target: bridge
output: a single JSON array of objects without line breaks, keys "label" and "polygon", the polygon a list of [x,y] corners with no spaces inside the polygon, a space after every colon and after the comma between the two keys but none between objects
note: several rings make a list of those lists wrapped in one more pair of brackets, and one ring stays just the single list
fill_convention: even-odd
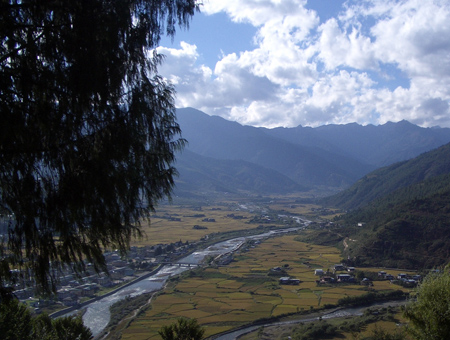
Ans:
[{"label": "bridge", "polygon": [[160,264],[173,266],[186,267],[197,267],[201,265],[199,264],[190,263],[176,262],[171,262],[163,261],[158,263]]}]

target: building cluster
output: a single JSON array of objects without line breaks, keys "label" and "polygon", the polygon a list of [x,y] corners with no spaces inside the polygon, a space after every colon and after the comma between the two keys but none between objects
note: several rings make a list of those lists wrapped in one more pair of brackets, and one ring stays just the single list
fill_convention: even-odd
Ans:
[{"label": "building cluster", "polygon": [[[58,282],[56,294],[54,300],[58,301],[67,306],[71,306],[78,305],[83,297],[91,298],[95,297],[98,291],[103,287],[111,287],[128,281],[133,279],[135,274],[134,270],[128,261],[123,260],[117,252],[104,253],[109,275],[102,273],[97,274],[91,264],[87,264],[86,271],[83,276],[77,275],[69,268],[62,270],[58,278]],[[21,300],[33,298],[35,293],[32,280],[22,280],[14,286],[14,294]],[[45,302],[40,301],[39,306]]]},{"label": "building cluster", "polygon": [[336,264],[329,270],[319,269],[315,269],[314,274],[320,277],[320,279],[316,281],[319,284],[325,284],[338,282],[341,283],[341,282],[356,283],[357,281],[354,275],[355,269],[354,267],[347,267],[341,264]]},{"label": "building cluster", "polygon": [[[105,288],[118,286],[137,278],[136,271],[139,270],[144,274],[143,270],[150,269],[160,263],[172,262],[189,251],[191,245],[180,241],[170,245],[163,245],[140,247],[131,247],[125,259],[116,251],[104,253],[108,271],[108,274],[104,273],[97,273],[91,264],[87,264],[86,271],[83,276],[77,275],[70,269],[65,269],[60,273],[56,294],[52,301],[48,301],[39,300],[39,302],[35,303],[35,307],[41,307],[58,301],[66,306],[75,306],[79,304],[83,298],[94,298],[101,288]],[[23,300],[35,297],[34,283],[31,277],[29,280],[25,279],[17,280],[13,287],[15,296],[19,299]],[[32,276],[17,272],[17,277]]]},{"label": "building cluster", "polygon": [[[348,267],[341,264],[335,264],[333,267],[327,270],[321,269],[315,269],[314,272],[315,275],[321,277],[315,282],[318,284],[341,283],[359,283],[362,285],[372,286],[373,284],[372,279],[366,277],[359,280],[354,276],[356,268],[352,267]],[[398,283],[403,286],[412,287],[416,286],[421,280],[421,275],[413,275],[411,276],[404,273],[401,273],[396,276],[394,276],[384,271],[379,271],[376,278],[378,280],[388,280],[394,283]]]},{"label": "building cluster", "polygon": [[422,280],[422,276],[417,274],[418,275],[409,275],[405,273],[400,273],[396,276],[394,276],[390,274],[383,271],[379,271],[381,272],[378,272],[378,277],[383,280],[388,280],[392,282],[396,281],[400,283],[402,285],[408,287],[415,287]]},{"label": "building cluster", "polygon": [[293,278],[289,277],[282,277],[279,279],[279,283],[285,285],[299,285],[301,280]]}]

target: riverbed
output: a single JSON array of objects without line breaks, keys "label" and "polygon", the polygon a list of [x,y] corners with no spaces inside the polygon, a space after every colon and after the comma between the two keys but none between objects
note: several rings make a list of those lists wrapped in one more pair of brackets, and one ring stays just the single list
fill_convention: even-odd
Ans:
[{"label": "riverbed", "polygon": [[96,301],[84,307],[83,321],[84,325],[90,328],[94,337],[100,334],[105,328],[109,322],[110,318],[110,306],[116,302],[128,296],[134,297],[144,293],[154,292],[162,289],[168,278],[181,273],[192,268],[185,265],[190,264],[193,266],[201,264],[206,257],[212,256],[216,256],[233,252],[240,248],[247,240],[260,240],[271,237],[300,230],[304,228],[310,221],[298,220],[299,226],[290,228],[274,230],[261,234],[235,238],[212,245],[203,250],[194,252],[176,262],[184,264],[182,266],[177,264],[164,266],[155,275],[148,277],[122,289],[111,295]]}]

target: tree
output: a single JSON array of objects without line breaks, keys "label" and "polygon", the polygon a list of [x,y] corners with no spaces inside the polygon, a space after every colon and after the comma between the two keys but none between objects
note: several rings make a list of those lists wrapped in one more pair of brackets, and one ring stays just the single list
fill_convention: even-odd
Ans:
[{"label": "tree", "polygon": [[382,328],[378,326],[374,326],[376,327],[372,330],[372,332],[371,336],[363,338],[363,340],[403,340],[405,339],[405,335],[403,331],[397,331],[393,333],[391,333]]},{"label": "tree", "polygon": [[203,339],[204,329],[198,324],[196,319],[188,319],[180,318],[177,322],[173,324],[168,326],[164,326],[160,329],[159,334],[163,340],[199,340]]},{"label": "tree", "polygon": [[92,262],[98,271],[106,269],[102,249],[112,247],[126,252],[131,237],[142,235],[138,222],[148,217],[157,202],[170,194],[173,186],[175,152],[184,146],[175,116],[174,88],[156,73],[163,56],[151,51],[158,45],[162,34],[175,35],[175,26],[186,27],[198,6],[195,0],[76,0],[70,1],[42,0],[2,0],[0,7],[0,213],[9,219],[8,236],[0,239],[0,287],[4,287],[11,278],[11,269],[22,269],[21,275],[30,274],[44,293],[55,289],[57,270],[68,265],[79,272],[84,269],[85,261]]},{"label": "tree", "polygon": [[49,340],[57,340],[61,339],[70,340],[88,340],[93,338],[90,330],[84,326],[80,316],[72,317],[64,317],[52,320],[46,313],[37,316],[33,316],[26,306],[15,299],[0,303],[0,333],[3,340],[32,340],[36,339]]},{"label": "tree", "polygon": [[0,334],[2,335],[2,339],[8,340],[17,339],[27,339],[32,333],[33,328],[32,325],[32,317],[26,306],[24,304],[20,304],[17,300],[11,299],[6,302],[4,300],[0,305]]},{"label": "tree", "polygon": [[450,339],[450,276],[448,265],[445,270],[441,272],[431,273],[425,277],[423,281],[418,287],[416,291],[416,300],[407,305],[403,314],[410,320],[408,330],[417,340]]}]

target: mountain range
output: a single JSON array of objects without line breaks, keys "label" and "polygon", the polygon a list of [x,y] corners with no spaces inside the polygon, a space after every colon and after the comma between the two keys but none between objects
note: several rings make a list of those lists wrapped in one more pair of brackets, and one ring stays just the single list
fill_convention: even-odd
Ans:
[{"label": "mountain range", "polygon": [[184,151],[177,155],[176,167],[180,175],[176,182],[176,195],[191,195],[209,193],[225,193],[284,194],[320,188],[328,188],[335,191],[347,188],[365,175],[378,168],[409,159],[450,142],[450,128],[422,128],[405,121],[376,126],[372,125],[362,126],[357,124],[337,125],[328,125],[315,128],[298,126],[294,128],[281,128],[268,129],[242,125],[217,116],[211,116],[192,108],[177,109],[177,119],[182,131],[182,137],[186,139],[188,144]]},{"label": "mountain range", "polygon": [[189,143],[185,151],[178,157],[177,167],[180,173],[177,183],[178,194],[183,192],[192,196],[210,193],[284,194],[312,190],[325,187],[340,191],[333,195],[319,199],[315,202],[328,207],[334,207],[346,212],[336,217],[332,224],[325,228],[313,229],[299,237],[305,241],[341,247],[346,263],[355,266],[378,266],[402,268],[429,268],[446,264],[450,256],[450,139],[450,128],[422,128],[404,121],[376,126],[363,126],[355,124],[322,126],[316,128],[304,127],[267,129],[245,126],[203,113],[194,109],[178,109],[178,118],[183,136]]}]

